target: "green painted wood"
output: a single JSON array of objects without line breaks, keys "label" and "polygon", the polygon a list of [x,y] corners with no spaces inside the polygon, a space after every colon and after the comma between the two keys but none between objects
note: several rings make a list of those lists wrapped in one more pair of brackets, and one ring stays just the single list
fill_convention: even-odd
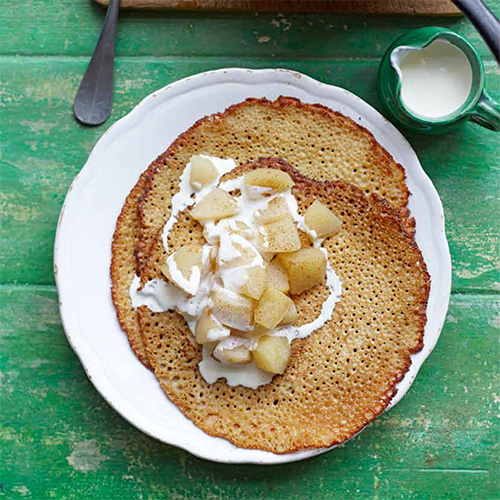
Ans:
[{"label": "green painted wood", "polygon": [[61,499],[112,500],[173,498],[262,499],[350,498],[363,499],[498,499],[499,367],[500,346],[495,331],[500,321],[500,301],[497,296],[454,296],[441,340],[407,395],[398,405],[346,445],[327,454],[301,463],[269,467],[219,465],[200,460],[183,451],[159,443],[136,430],[110,409],[89,383],[66,340],[59,323],[56,294],[53,287],[2,286],[0,290],[0,318],[3,353],[1,359],[2,383],[0,436],[4,444],[2,455],[3,483],[0,487],[0,497],[11,499]]},{"label": "green painted wood", "polygon": [[[4,77],[0,83],[0,104],[6,112],[0,114],[0,132],[4,144],[1,157],[3,184],[0,201],[4,216],[0,221],[0,227],[11,236],[0,242],[0,273],[3,282],[52,284],[52,247],[58,215],[68,186],[83,165],[94,143],[103,132],[103,128],[91,129],[76,125],[72,116],[71,105],[87,61],[70,59],[61,61],[20,57],[2,63]],[[416,149],[424,168],[432,178],[443,200],[447,221],[447,231],[454,260],[453,285],[457,290],[498,289],[499,256],[495,249],[500,237],[500,225],[492,224],[500,210],[500,201],[496,195],[500,190],[500,178],[495,167],[499,136],[472,124],[467,124],[456,133],[430,139],[409,133],[405,134]],[[375,86],[377,63],[371,62],[327,63],[323,62],[273,61],[264,65],[251,59],[226,59],[222,62],[206,58],[184,58],[180,60],[156,60],[148,58],[117,60],[116,73],[116,100],[110,123],[130,111],[137,102],[156,89],[178,79],[198,72],[223,66],[272,67],[287,67],[301,71],[322,81],[346,87],[379,109],[380,105]],[[487,61],[488,77],[493,96],[500,98],[500,91],[493,85],[500,80],[498,66]]]},{"label": "green painted wood", "polygon": [[[488,54],[486,46],[467,20],[462,18],[409,16],[373,16],[322,14],[296,14],[258,13],[142,12],[124,11],[120,15],[117,43],[117,55],[144,55],[167,56],[206,55],[211,57],[251,55],[258,58],[286,57],[305,58],[354,58],[379,57],[396,36],[423,25],[440,25],[454,29],[470,38],[484,56]],[[0,45],[2,53],[33,55],[89,55],[93,51],[104,17],[104,10],[89,0],[3,0],[0,12]],[[486,0],[487,4],[499,15],[500,3],[496,0]]]},{"label": "green painted wood", "polygon": [[[288,499],[297,498],[409,500],[473,499],[485,500],[500,499],[499,455],[499,373],[500,283],[498,250],[500,239],[499,207],[498,135],[468,124],[453,134],[432,138],[405,133],[443,199],[454,269],[452,302],[441,339],[404,400],[344,447],[303,463],[275,467],[225,466],[209,463],[148,438],[119,417],[94,390],[61,330],[52,270],[52,247],[58,215],[66,190],[104,130],[152,91],[187,75],[224,66],[289,67],[325,82],[347,87],[380,110],[375,84],[377,63],[386,46],[398,35],[417,26],[439,24],[453,28],[470,38],[486,60],[488,86],[493,96],[500,99],[500,74],[481,40],[466,20],[402,17],[202,13],[123,13],[117,38],[116,103],[108,124],[93,130],[75,124],[70,108],[102,23],[104,12],[90,0],[3,0],[0,12],[0,292],[0,499],[65,499],[114,500],[143,499]],[[500,0],[490,0],[487,4],[500,15]]]}]

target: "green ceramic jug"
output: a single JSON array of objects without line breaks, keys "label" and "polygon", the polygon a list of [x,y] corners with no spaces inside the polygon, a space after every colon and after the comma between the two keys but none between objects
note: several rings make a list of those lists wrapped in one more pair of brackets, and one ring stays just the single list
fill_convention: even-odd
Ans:
[{"label": "green ceramic jug", "polygon": [[[410,129],[423,133],[435,134],[448,131],[458,123],[468,120],[472,121],[491,130],[500,131],[500,105],[489,96],[484,88],[485,83],[484,68],[481,58],[471,44],[462,36],[451,30],[438,27],[427,27],[411,31],[401,36],[388,48],[381,61],[378,74],[378,87],[381,98],[388,112],[400,122]],[[430,118],[415,113],[407,107],[401,97],[401,72],[397,69],[402,53],[425,48],[436,40],[444,40],[454,45],[463,52],[471,65],[472,75],[472,85],[466,101],[456,110],[444,116],[436,118]]]}]

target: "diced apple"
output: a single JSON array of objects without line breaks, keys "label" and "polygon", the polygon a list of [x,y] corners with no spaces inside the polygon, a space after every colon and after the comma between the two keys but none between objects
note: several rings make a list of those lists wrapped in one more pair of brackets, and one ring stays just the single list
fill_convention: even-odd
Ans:
[{"label": "diced apple", "polygon": [[195,331],[195,338],[198,343],[202,344],[219,341],[230,336],[230,330],[222,325],[211,313],[207,307],[197,321]]},{"label": "diced apple", "polygon": [[166,263],[160,266],[161,271],[169,281],[190,295],[195,295],[199,287],[202,269],[204,264],[203,261],[203,247],[199,245],[188,245],[181,247],[167,258]]},{"label": "diced apple", "polygon": [[278,253],[295,251],[301,248],[301,241],[299,233],[292,219],[284,218],[275,222],[261,226],[259,229],[259,240],[261,248],[265,251]]},{"label": "diced apple", "polygon": [[283,325],[292,323],[297,320],[298,313],[297,315],[297,310],[295,304],[292,299],[289,299],[290,303],[289,307],[279,325]]},{"label": "diced apple", "polygon": [[288,310],[290,306],[290,298],[275,288],[267,287],[260,298],[255,310],[255,323],[271,330],[277,326],[282,320],[285,314]]},{"label": "diced apple", "polygon": [[267,286],[270,287],[275,288],[284,293],[287,293],[290,289],[288,281],[288,277],[285,271],[280,263],[278,259],[274,259],[267,265]]},{"label": "diced apple", "polygon": [[215,188],[199,201],[191,211],[191,217],[199,222],[215,220],[218,220],[236,215],[239,211],[237,201],[226,191],[219,188]]},{"label": "diced apple", "polygon": [[252,352],[255,363],[261,369],[274,374],[283,374],[290,360],[291,354],[291,348],[290,343],[287,337],[263,335],[259,340],[257,349]]},{"label": "diced apple", "polygon": [[252,329],[254,312],[254,301],[249,298],[225,289],[221,287],[217,287],[211,294],[213,306],[212,314],[224,325],[228,327],[243,331],[248,331]]},{"label": "diced apple", "polygon": [[217,178],[219,174],[217,169],[210,159],[199,156],[192,156],[190,162],[191,167],[190,174],[190,184],[196,189],[200,189],[205,186],[212,184]]},{"label": "diced apple", "polygon": [[242,294],[247,296],[253,299],[258,300],[261,296],[263,292],[266,285],[267,275],[265,267],[255,266],[246,269],[247,277],[247,281],[242,287],[240,291]]},{"label": "diced apple", "polygon": [[255,213],[255,219],[261,224],[267,224],[275,222],[281,219],[286,218],[292,219],[292,215],[289,209],[288,205],[286,201],[282,196],[277,196],[279,197],[274,198],[268,203],[266,207],[260,210]]},{"label": "diced apple", "polygon": [[313,230],[318,237],[325,237],[337,234],[340,231],[342,224],[341,220],[325,205],[316,199],[305,212],[305,222],[309,229]]},{"label": "diced apple", "polygon": [[245,338],[250,338],[256,340],[262,335],[268,333],[269,333],[269,329],[264,327],[264,326],[258,324],[254,324],[253,330],[251,332],[245,333]]},{"label": "diced apple", "polygon": [[283,191],[292,187],[294,183],[290,176],[287,173],[277,169],[259,168],[245,174],[244,181],[247,186],[257,186],[265,188],[271,188],[277,191]]},{"label": "diced apple", "polygon": [[266,262],[271,262],[275,256],[277,254],[273,252],[262,251],[261,249],[260,253],[263,258]]},{"label": "diced apple", "polygon": [[280,254],[278,258],[284,269],[287,274],[290,287],[290,294],[299,294],[321,283],[325,277],[326,271],[326,258],[322,251],[318,248],[305,248],[295,252]]},{"label": "diced apple", "polygon": [[252,353],[247,347],[243,345],[238,346],[230,349],[215,349],[213,353],[215,358],[224,363],[233,364],[244,364],[249,363],[252,359]]}]

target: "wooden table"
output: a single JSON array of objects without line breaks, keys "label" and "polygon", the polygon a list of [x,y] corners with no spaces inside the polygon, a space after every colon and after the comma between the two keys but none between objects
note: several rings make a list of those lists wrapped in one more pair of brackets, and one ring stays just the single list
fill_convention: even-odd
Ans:
[{"label": "wooden table", "polygon": [[[438,137],[425,137],[405,132],[442,197],[447,221],[447,232],[453,259],[453,291],[447,320],[440,341],[404,400],[344,447],[305,462],[280,466],[225,466],[204,461],[145,436],[117,415],[101,398],[86,377],[61,328],[52,267],[52,250],[57,219],[66,191],[104,130],[155,89],[193,73],[227,66],[292,68],[328,83],[345,87],[380,109],[374,81],[380,56],[391,41],[409,29],[426,25],[445,25],[469,37],[485,59],[488,86],[493,97],[500,98],[500,72],[480,39],[466,19],[361,16],[195,13],[122,13],[118,30],[115,104],[110,121],[98,129],[80,127],[72,118],[72,102],[103,22],[104,12],[89,0],[2,0],[0,15],[0,48],[1,280],[0,291],[1,361],[0,423],[1,427],[0,498],[13,499],[274,499],[496,499],[500,498],[499,463],[499,252],[499,135],[468,123],[455,133]],[[498,16],[500,0],[490,0],[489,4]]]}]

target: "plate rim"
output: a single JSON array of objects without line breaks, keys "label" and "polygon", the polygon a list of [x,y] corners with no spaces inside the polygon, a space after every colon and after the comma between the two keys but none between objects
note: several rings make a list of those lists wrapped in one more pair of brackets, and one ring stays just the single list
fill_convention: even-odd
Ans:
[{"label": "plate rim", "polygon": [[[216,79],[228,75],[244,76],[252,75],[270,77],[271,83],[276,76],[284,75],[302,83],[299,87],[307,93],[320,99],[311,87],[322,88],[329,92],[343,91],[351,100],[361,105],[366,112],[379,120],[383,120],[391,133],[396,135],[414,155],[419,168],[412,174],[418,174],[418,180],[434,213],[440,216],[434,220],[434,233],[439,244],[440,256],[446,266],[443,272],[445,296],[440,298],[443,302],[440,323],[436,325],[434,341],[425,343],[419,354],[422,358],[413,374],[407,380],[408,370],[399,385],[403,383],[408,387],[403,391],[397,391],[384,413],[396,405],[409,390],[421,367],[436,345],[443,327],[451,293],[451,257],[445,231],[444,209],[436,189],[421,165],[417,155],[402,133],[380,113],[364,100],[344,88],[327,84],[296,71],[283,68],[259,69],[235,68],[222,68],[191,75],[171,83],[153,92],[140,101],[133,109],[109,127],[98,140],[92,149],[84,165],[69,187],[58,220],[54,248],[54,271],[62,326],[69,343],[79,360],[88,378],[105,401],[123,418],[142,432],[168,445],[179,447],[200,458],[222,463],[257,464],[267,465],[294,462],[322,454],[344,443],[327,448],[306,449],[298,452],[283,454],[240,448],[244,452],[257,452],[265,454],[265,458],[236,459],[210,456],[190,448],[188,444],[169,441],[151,432],[139,423],[108,394],[107,381],[99,380],[91,370],[89,359],[93,354],[75,340],[80,332],[73,332],[69,316],[72,312],[65,310],[63,297],[65,288],[59,268],[62,259],[61,250],[64,227],[65,213],[75,197],[79,187],[95,168],[92,161],[115,135],[120,133],[128,125],[137,126],[137,119],[151,107],[158,96],[184,86],[189,90],[189,82],[201,82],[193,88],[203,88],[206,84],[203,79],[212,77]],[[377,131],[369,129],[364,125],[375,137]],[[214,84],[225,83],[220,81]]]}]

